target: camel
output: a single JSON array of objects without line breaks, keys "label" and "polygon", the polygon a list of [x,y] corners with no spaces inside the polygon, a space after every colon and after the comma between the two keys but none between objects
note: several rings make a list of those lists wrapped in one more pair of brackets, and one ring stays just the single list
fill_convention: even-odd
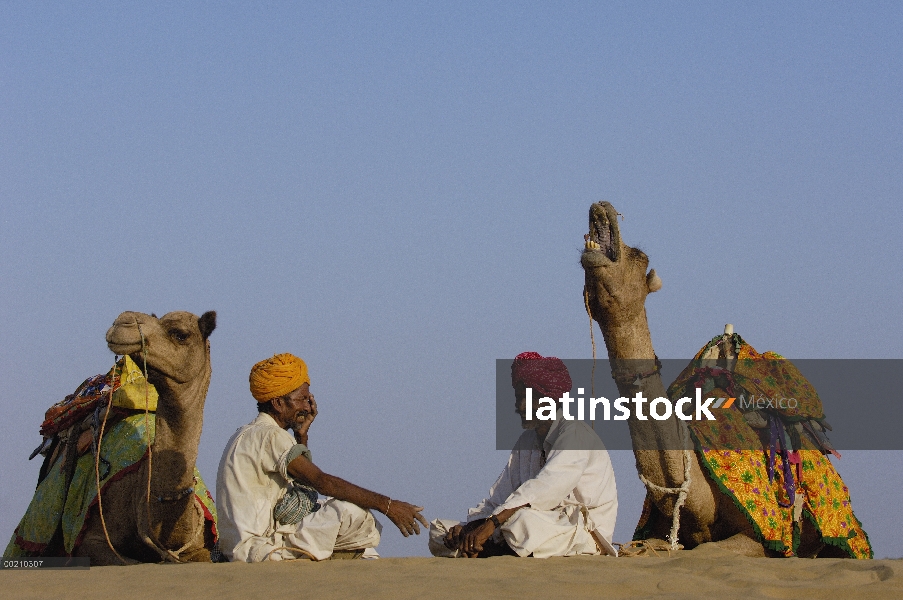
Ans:
[{"label": "camel", "polygon": [[[107,485],[102,496],[103,515],[110,543],[109,545],[95,505],[75,555],[90,557],[92,565],[109,565],[167,561],[174,562],[209,561],[214,539],[204,527],[204,515],[193,494],[194,470],[202,428],[204,404],[211,376],[209,336],[216,326],[216,312],[210,311],[199,317],[188,312],[170,312],[162,317],[134,312],[123,312],[106,334],[107,345],[115,354],[132,356],[138,366],[143,366],[145,352],[149,382],[155,386],[159,395],[156,417],[156,434],[152,446],[152,461],[144,460],[138,469]],[[150,469],[150,501],[148,501],[148,469]]]},{"label": "camel", "polygon": [[[585,275],[584,299],[591,318],[598,322],[605,341],[614,379],[621,396],[631,398],[641,391],[646,398],[667,397],[652,343],[645,307],[646,296],[661,289],[663,283],[654,270],[647,271],[649,259],[642,251],[628,246],[622,241],[616,210],[607,201],[592,204],[589,214],[589,232],[581,259]],[[690,549],[704,543],[715,542],[741,553],[753,556],[773,555],[758,542],[751,524],[728,497],[720,491],[701,466],[690,441],[681,431],[682,423],[673,417],[665,421],[629,419],[628,423],[638,472],[646,485],[653,504],[649,524],[655,538],[668,539],[672,530],[675,505],[679,507],[679,529],[676,536],[685,548]],[[803,518],[802,540],[797,552],[798,556],[832,555],[843,556],[819,541],[817,533]],[[674,492],[688,480],[689,484],[682,508],[678,503],[680,495]],[[672,547],[676,547],[677,539],[671,539]]]}]

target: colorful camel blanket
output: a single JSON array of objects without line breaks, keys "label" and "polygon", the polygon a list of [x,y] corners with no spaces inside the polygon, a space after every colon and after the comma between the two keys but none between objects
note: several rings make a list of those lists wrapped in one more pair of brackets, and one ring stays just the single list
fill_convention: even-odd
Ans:
[{"label": "colorful camel blanket", "polygon": [[[40,555],[46,548],[61,522],[65,552],[70,556],[80,543],[90,511],[97,503],[97,492],[94,456],[89,452],[77,459],[73,477],[67,493],[65,485],[64,459],[58,459],[38,486],[31,502],[4,552],[5,557]],[[128,415],[107,428],[101,442],[99,472],[101,480],[101,490],[105,490],[110,483],[139,468],[147,456],[147,440],[153,441],[155,432],[155,415],[142,412],[128,411]],[[216,511],[213,499],[196,467],[194,473],[197,482],[194,487],[195,500],[202,506],[207,526],[216,539]]]},{"label": "colorful camel blanket", "polygon": [[[853,512],[849,491],[816,440],[793,426],[805,420],[824,418],[821,403],[815,390],[790,361],[773,352],[759,354],[738,336],[733,335],[737,358],[733,371],[713,370],[703,357],[720,336],[705,346],[669,388],[668,395],[672,400],[695,393],[695,387],[701,387],[706,397],[762,396],[796,398],[794,407],[767,409],[773,428],[753,429],[737,403],[720,412],[717,420],[687,422],[701,464],[722,492],[729,496],[748,519],[762,544],[787,556],[794,555],[799,544],[800,518],[805,518],[817,529],[823,542],[841,548],[852,558],[872,558],[873,554],[867,535]],[[653,507],[648,496],[633,539],[645,539],[653,536],[647,527]],[[783,424],[779,431],[776,418]]]},{"label": "colorful camel blanket", "polygon": [[104,398],[112,398],[112,407],[156,411],[158,393],[153,385],[145,384],[145,377],[141,370],[129,356],[122,356],[107,374],[99,374],[87,379],[71,394],[49,408],[41,425],[40,432],[45,438],[50,438],[92,413]]}]

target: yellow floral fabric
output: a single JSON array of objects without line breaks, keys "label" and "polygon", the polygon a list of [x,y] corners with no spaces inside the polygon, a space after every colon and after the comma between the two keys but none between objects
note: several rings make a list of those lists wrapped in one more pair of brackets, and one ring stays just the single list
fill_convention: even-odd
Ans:
[{"label": "yellow floral fabric", "polygon": [[[798,543],[799,525],[793,520],[793,509],[785,489],[781,456],[776,454],[773,480],[769,482],[766,451],[737,449],[747,444],[740,439],[758,435],[746,423],[739,410],[730,407],[717,421],[691,422],[690,429],[700,461],[721,490],[729,495],[753,525],[761,542],[769,548],[789,556],[794,554]],[[806,440],[807,447],[799,450],[800,466],[793,469],[797,487],[796,493],[803,496],[802,517],[808,519],[818,530],[824,542],[843,548],[853,558],[872,558],[872,551],[867,535],[853,512],[849,491],[828,458]]]}]

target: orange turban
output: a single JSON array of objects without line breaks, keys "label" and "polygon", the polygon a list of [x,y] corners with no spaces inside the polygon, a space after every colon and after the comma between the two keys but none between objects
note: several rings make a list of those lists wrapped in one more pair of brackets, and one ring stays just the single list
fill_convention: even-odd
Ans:
[{"label": "orange turban", "polygon": [[251,395],[259,402],[265,402],[289,393],[300,387],[305,383],[310,383],[307,366],[303,360],[289,353],[283,353],[259,362],[252,367],[249,377]]}]

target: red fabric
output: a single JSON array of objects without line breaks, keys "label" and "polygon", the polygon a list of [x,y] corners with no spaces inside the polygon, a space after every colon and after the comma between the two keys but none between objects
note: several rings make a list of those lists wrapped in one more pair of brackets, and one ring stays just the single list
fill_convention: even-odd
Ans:
[{"label": "red fabric", "polygon": [[512,385],[519,383],[531,388],[541,397],[559,398],[566,392],[570,391],[572,383],[569,373],[563,361],[555,357],[543,357],[535,352],[525,352],[518,355],[512,363]]}]

